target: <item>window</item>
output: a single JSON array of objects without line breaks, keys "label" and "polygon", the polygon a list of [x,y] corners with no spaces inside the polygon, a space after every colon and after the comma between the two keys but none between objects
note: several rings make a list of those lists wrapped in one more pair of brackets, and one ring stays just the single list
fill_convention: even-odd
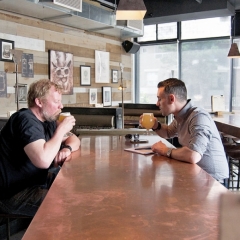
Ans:
[{"label": "window", "polygon": [[139,91],[140,98],[139,101],[141,103],[156,103],[157,99],[156,95],[157,93],[157,86],[158,82],[170,77],[178,77],[177,52],[177,45],[175,42],[174,44],[158,45],[146,46],[142,46],[140,49],[139,70],[140,68]]},{"label": "window", "polygon": [[217,18],[212,18],[196,20],[186,21],[181,22],[181,39],[187,39],[206,38],[215,37],[230,36],[231,26],[231,17],[221,17]]},{"label": "window", "polygon": [[[240,113],[240,83],[239,79],[240,73],[240,60],[239,58],[235,58],[234,60],[233,58],[233,76],[232,99],[232,110],[235,112]],[[240,45],[240,39],[237,39],[233,42],[237,43],[239,49]],[[230,49],[230,46],[229,47]]]},{"label": "window", "polygon": [[144,33],[143,37],[138,37],[138,42],[151,41],[156,41],[156,25],[147,25],[145,26],[144,27]]},{"label": "window", "polygon": [[173,22],[175,23],[168,23],[162,24],[158,24],[158,40],[175,39],[177,39],[177,22]]},{"label": "window", "polygon": [[[225,108],[228,112],[231,105],[231,95],[230,64],[232,60],[227,57],[231,41],[229,37],[231,29],[231,17],[223,17],[221,18],[213,18],[190,21],[185,21],[180,24],[173,23],[165,24],[158,24],[158,35],[155,39],[167,40],[174,39],[178,26],[181,26],[181,33],[184,40],[180,39],[174,43],[167,41],[157,45],[157,43],[146,46],[142,45],[140,49],[138,60],[137,60],[139,72],[136,76],[139,76],[136,83],[138,89],[136,102],[143,103],[156,103],[157,83],[171,77],[179,78],[185,82],[188,90],[188,98],[192,99],[194,105],[205,108],[206,110],[211,111],[211,95],[224,95],[225,99]],[[240,80],[238,84],[237,78],[240,74],[240,59],[233,59],[233,110],[240,112]],[[236,41],[240,48],[240,39]]]},{"label": "window", "polygon": [[230,61],[227,55],[229,48],[229,42],[228,38],[223,40],[209,40],[203,41],[185,42],[181,44],[181,56],[182,54],[181,63],[181,78],[185,83],[187,87],[188,91],[188,98],[192,98],[194,105],[205,108],[207,110],[211,111],[211,95],[224,95],[225,99],[225,107],[226,111],[229,111],[230,83],[229,73],[230,65]]}]

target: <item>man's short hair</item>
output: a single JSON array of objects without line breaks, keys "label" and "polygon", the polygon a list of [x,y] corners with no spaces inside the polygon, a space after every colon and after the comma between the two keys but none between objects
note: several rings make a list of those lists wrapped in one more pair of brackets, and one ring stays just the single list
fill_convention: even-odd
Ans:
[{"label": "man's short hair", "polygon": [[27,98],[28,103],[28,107],[32,107],[35,106],[35,99],[37,98],[42,99],[46,98],[45,97],[48,93],[51,87],[54,86],[57,92],[62,93],[62,88],[61,86],[56,84],[57,83],[52,82],[48,79],[41,79],[37,81],[36,81],[31,84],[29,89],[28,92],[28,100]]},{"label": "man's short hair", "polygon": [[183,81],[176,78],[170,78],[163,81],[159,82],[157,87],[159,88],[164,87],[164,92],[167,94],[171,94],[175,95],[178,100],[182,102],[187,100],[187,91],[185,83]]}]

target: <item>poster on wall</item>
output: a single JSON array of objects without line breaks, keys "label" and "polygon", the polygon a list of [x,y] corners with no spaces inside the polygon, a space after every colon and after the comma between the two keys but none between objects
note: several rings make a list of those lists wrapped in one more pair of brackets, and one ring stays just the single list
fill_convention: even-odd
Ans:
[{"label": "poster on wall", "polygon": [[31,54],[23,53],[22,56],[22,77],[31,78],[35,77],[34,76],[34,65],[33,54]]},{"label": "poster on wall", "polygon": [[63,94],[68,95],[72,95],[73,93],[73,54],[71,53],[62,52],[60,51],[50,50],[49,53],[49,75],[50,81],[54,82],[57,84],[62,86],[63,90]]},{"label": "poster on wall", "polygon": [[0,71],[0,97],[2,98],[6,98],[7,96],[7,82],[6,73],[4,71]]},{"label": "poster on wall", "polygon": [[109,52],[97,51],[96,49],[95,54],[95,82],[98,83],[109,83]]}]

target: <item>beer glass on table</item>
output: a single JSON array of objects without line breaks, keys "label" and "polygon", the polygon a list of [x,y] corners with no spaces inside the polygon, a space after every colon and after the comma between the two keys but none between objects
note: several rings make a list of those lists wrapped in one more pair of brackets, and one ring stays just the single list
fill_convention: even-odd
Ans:
[{"label": "beer glass on table", "polygon": [[147,130],[146,133],[148,135],[150,135],[149,130],[150,129],[154,126],[154,114],[152,113],[143,113],[142,116],[141,122],[141,126],[145,128]]},{"label": "beer glass on table", "polygon": [[[66,117],[71,116],[71,113],[69,112],[63,112],[61,113],[60,114],[58,120],[60,122],[62,122]],[[65,134],[64,137],[68,137],[72,135],[72,134],[73,133],[69,132]]]}]

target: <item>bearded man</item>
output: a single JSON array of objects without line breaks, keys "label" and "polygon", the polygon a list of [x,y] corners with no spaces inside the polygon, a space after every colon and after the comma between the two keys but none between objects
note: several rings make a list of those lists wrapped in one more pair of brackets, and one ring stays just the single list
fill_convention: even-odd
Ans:
[{"label": "bearded man", "polygon": [[[65,134],[71,130],[75,124],[75,118],[72,116],[67,117],[61,122],[57,121],[63,107],[62,102],[62,91],[61,87],[47,79],[42,79],[31,84],[28,93],[28,108],[24,108],[13,114],[0,132],[0,212],[18,214],[29,216],[34,216],[38,208],[42,202],[61,165],[70,156],[72,151],[79,149],[80,141],[74,134],[65,138]],[[52,170],[54,165],[54,171]]]}]

